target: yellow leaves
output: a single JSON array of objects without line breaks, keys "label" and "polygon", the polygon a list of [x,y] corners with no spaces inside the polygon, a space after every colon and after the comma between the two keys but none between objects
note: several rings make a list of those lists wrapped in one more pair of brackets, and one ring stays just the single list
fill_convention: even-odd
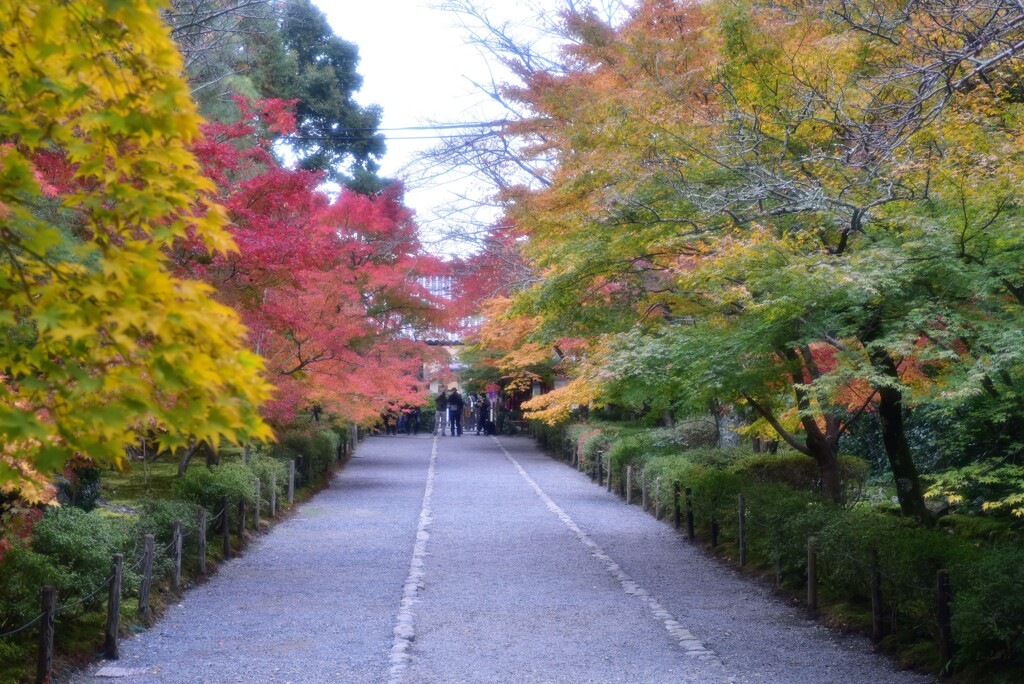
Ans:
[{"label": "yellow leaves", "polygon": [[527,417],[533,419],[540,420],[550,425],[554,425],[569,419],[573,409],[582,406],[600,406],[601,392],[600,383],[589,377],[582,376],[574,379],[565,386],[534,398],[523,404]]},{"label": "yellow leaves", "polygon": [[[72,456],[85,453],[98,462],[120,464],[123,444],[134,439],[139,421],[163,426],[169,443],[201,439],[270,438],[270,432],[259,417],[259,406],[270,396],[259,359],[245,350],[246,332],[233,311],[213,302],[209,287],[176,279],[163,250],[177,239],[199,240],[210,250],[233,250],[223,211],[207,198],[213,187],[188,149],[201,124],[181,76],[182,62],[152,0],[0,0],[0,140],[18,140],[18,145],[0,145],[0,198],[7,216],[0,265],[0,310],[18,313],[1,321],[0,360],[15,375],[0,379],[0,429],[6,445],[0,480],[26,489]],[[45,186],[35,166],[40,156],[61,157],[73,179],[60,188]]]}]

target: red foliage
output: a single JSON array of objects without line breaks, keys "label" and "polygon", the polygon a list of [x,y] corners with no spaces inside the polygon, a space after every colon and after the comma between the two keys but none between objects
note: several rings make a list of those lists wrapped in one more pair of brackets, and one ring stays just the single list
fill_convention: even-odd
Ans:
[{"label": "red foliage", "polygon": [[228,255],[201,255],[183,244],[177,257],[181,269],[214,285],[221,300],[235,308],[249,327],[254,349],[267,360],[269,378],[279,390],[266,411],[270,420],[285,421],[303,407],[314,403],[354,420],[374,419],[387,402],[414,403],[425,397],[415,379],[430,350],[410,340],[410,326],[439,326],[442,313],[419,284],[419,276],[440,272],[440,262],[422,253],[412,212],[403,205],[403,188],[397,184],[373,197],[343,190],[333,202],[319,189],[321,175],[278,166],[260,131],[286,132],[295,124],[287,103],[276,101],[253,104],[239,99],[240,120],[232,124],[208,124],[204,141],[195,150],[209,177],[217,183],[239,251]]}]

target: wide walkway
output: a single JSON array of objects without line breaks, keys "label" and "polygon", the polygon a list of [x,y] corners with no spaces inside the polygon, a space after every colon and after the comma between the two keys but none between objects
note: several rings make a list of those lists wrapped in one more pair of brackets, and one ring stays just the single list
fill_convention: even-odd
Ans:
[{"label": "wide walkway", "polygon": [[106,672],[123,675],[119,681],[97,676],[103,663],[71,680],[77,684],[115,681],[185,683],[267,682],[316,683],[326,682],[445,683],[474,682],[597,682],[920,683],[931,679],[895,670],[862,639],[839,635],[808,621],[758,585],[742,580],[686,543],[673,529],[598,487],[576,471],[543,455],[528,438],[393,436],[367,439],[330,487],[249,548],[244,557],[228,562],[210,582],[192,590],[152,629],[122,643],[122,659]]}]

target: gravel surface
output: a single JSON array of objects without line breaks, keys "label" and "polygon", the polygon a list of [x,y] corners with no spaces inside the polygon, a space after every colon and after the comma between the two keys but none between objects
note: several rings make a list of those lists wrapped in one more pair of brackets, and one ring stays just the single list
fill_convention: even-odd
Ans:
[{"label": "gravel surface", "polygon": [[[633,682],[924,683],[932,678],[894,670],[888,661],[871,653],[867,640],[837,634],[809,621],[758,584],[744,581],[688,544],[668,526],[595,485],[572,468],[542,455],[528,438],[491,438],[466,434],[462,437],[375,437],[361,443],[356,456],[325,490],[249,548],[244,557],[228,562],[211,581],[192,590],[151,630],[122,642],[122,660],[113,664],[131,682],[379,682],[398,683],[515,682]],[[69,680],[77,684],[109,682],[99,664]]]}]

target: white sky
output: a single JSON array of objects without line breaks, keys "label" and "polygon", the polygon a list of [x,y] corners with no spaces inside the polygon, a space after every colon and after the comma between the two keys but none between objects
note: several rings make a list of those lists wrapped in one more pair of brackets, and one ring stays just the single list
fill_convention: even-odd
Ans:
[{"label": "white sky", "polygon": [[[382,129],[438,123],[493,120],[502,116],[500,109],[475,90],[469,79],[488,82],[490,78],[487,61],[474,46],[466,44],[466,35],[453,14],[431,6],[430,0],[313,0],[327,15],[336,35],[359,46],[361,60],[358,70],[365,82],[356,97],[361,104],[380,104],[383,108]],[[469,193],[484,198],[486,190],[463,176],[432,182],[429,187],[407,184],[407,204],[416,210],[419,224],[430,232],[441,231],[433,212],[454,200],[454,193]],[[382,175],[402,178],[402,168],[420,152],[435,145],[437,140],[399,140],[395,138],[433,135],[430,131],[388,132],[388,151],[382,162]],[[520,2],[503,0],[495,16],[525,11]],[[559,0],[548,0],[553,6]]]}]

